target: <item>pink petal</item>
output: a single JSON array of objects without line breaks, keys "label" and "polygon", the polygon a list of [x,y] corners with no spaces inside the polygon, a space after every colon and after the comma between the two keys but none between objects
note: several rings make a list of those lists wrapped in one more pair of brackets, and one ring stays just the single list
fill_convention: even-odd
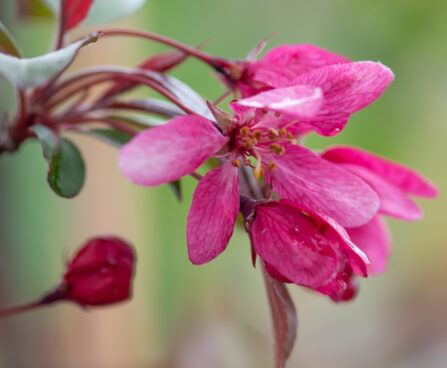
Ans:
[{"label": "pink petal", "polygon": [[343,63],[349,63],[350,60],[342,56],[310,44],[299,44],[297,45],[281,45],[267,52],[263,59],[261,60],[262,64],[272,64],[290,69],[292,69],[297,74],[298,74],[329,65]]},{"label": "pink petal", "polygon": [[194,171],[224,145],[228,139],[219,132],[210,121],[200,116],[193,115],[174,118],[166,124],[146,130],[139,134],[123,147],[120,153],[118,164],[122,174],[137,184],[148,186],[154,186],[176,180]]},{"label": "pink petal", "polygon": [[427,180],[415,171],[411,169],[375,155],[369,152],[350,147],[333,147],[325,152],[322,156],[326,160],[337,163],[342,163],[353,164],[365,167],[374,172],[386,180],[400,188],[404,192],[427,198],[435,197],[437,194],[437,189]]},{"label": "pink petal", "polygon": [[330,282],[323,286],[316,289],[318,291],[326,295],[330,296],[333,301],[338,302],[348,301],[353,299],[357,295],[359,286],[357,280],[353,274],[352,269],[349,264],[342,265],[342,266],[335,276]]},{"label": "pink petal", "polygon": [[311,126],[318,133],[325,136],[331,136],[339,133],[345,126],[351,114],[367,106],[380,96],[394,78],[393,74],[390,69],[380,63],[372,62],[358,62],[354,63],[339,64],[323,67],[297,76],[295,84],[317,86],[323,89],[324,102],[317,116],[294,125],[295,133],[301,133],[307,131]]},{"label": "pink petal", "polygon": [[256,207],[256,217],[249,227],[254,248],[261,258],[286,279],[297,284],[312,287],[316,287],[326,283],[337,268],[337,255],[333,248],[343,246],[326,240],[325,236],[309,217],[303,214],[301,210],[285,203],[271,202],[266,205]]},{"label": "pink petal", "polygon": [[197,265],[209,262],[220,254],[226,247],[232,235],[239,208],[238,170],[230,163],[220,167],[216,168],[208,172],[200,181],[194,193],[193,199],[187,221],[187,240],[189,257],[192,263]]},{"label": "pink petal", "polygon": [[247,111],[251,112],[260,109],[266,109],[274,112],[285,113],[289,118],[289,123],[296,119],[307,118],[314,116],[318,111],[322,103],[322,94],[320,88],[309,86],[300,85],[291,87],[275,89],[260,93],[252,97],[232,102],[230,106],[234,111],[240,115],[247,115]]},{"label": "pink petal", "polygon": [[271,88],[278,88],[287,87],[299,84],[295,80],[298,75],[324,66],[341,63],[349,62],[349,60],[326,50],[321,49],[316,46],[305,44],[299,45],[286,45],[280,46],[269,51],[264,58],[256,62],[246,63],[244,73],[238,85],[244,97],[248,97]]},{"label": "pink petal", "polygon": [[278,165],[272,172],[266,171],[266,180],[280,196],[312,210],[320,215],[322,214],[331,217],[341,225],[348,227],[357,227],[369,222],[379,208],[379,198],[369,185],[348,171],[324,160],[308,149],[299,145],[285,144],[285,153],[282,157],[272,153],[267,148],[260,150],[263,163],[268,164],[271,160]]},{"label": "pink petal", "polygon": [[340,166],[345,168],[360,177],[372,187],[378,195],[380,199],[380,203],[379,212],[403,220],[411,221],[420,219],[422,216],[422,212],[417,204],[410,200],[402,190],[375,173],[363,167],[351,164],[340,164]]},{"label": "pink petal", "polygon": [[385,222],[379,217],[379,216],[375,216],[369,223],[360,227],[346,229],[352,241],[368,256],[371,265],[370,270],[373,275],[385,271],[388,257],[389,257],[391,250],[391,241],[389,232]]}]

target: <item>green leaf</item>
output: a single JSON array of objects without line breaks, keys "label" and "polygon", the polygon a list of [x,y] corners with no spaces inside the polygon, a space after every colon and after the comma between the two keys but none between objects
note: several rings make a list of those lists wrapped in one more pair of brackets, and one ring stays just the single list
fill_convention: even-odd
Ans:
[{"label": "green leaf", "polygon": [[[129,15],[137,11],[147,0],[95,0],[85,21],[84,24],[91,25],[102,23],[110,22]],[[60,0],[44,0],[44,2],[48,4],[50,8],[56,15],[59,14]]]},{"label": "green leaf", "polygon": [[20,88],[36,87],[46,82],[70,65],[80,48],[98,39],[99,34],[95,33],[64,48],[38,57],[26,59],[26,58],[21,59],[16,57],[0,53],[0,73],[14,85]]},{"label": "green leaf", "polygon": [[79,151],[75,145],[67,139],[58,137],[47,127],[41,125],[37,125],[31,128],[36,134],[41,142],[44,156],[48,163],[49,167],[47,178],[49,184],[53,191],[60,196],[66,198],[71,198],[77,195],[82,188],[85,180],[85,164]]},{"label": "green leaf", "polygon": [[97,129],[89,130],[88,133],[93,136],[101,140],[106,143],[119,147],[123,146],[123,145],[131,140],[132,136],[129,134],[113,129],[101,128],[103,129]]},{"label": "green leaf", "polygon": [[169,183],[170,186],[174,193],[174,194],[178,200],[179,201],[183,200],[182,199],[182,194],[181,183],[180,178],[179,180]]},{"label": "green leaf", "polygon": [[5,27],[1,21],[0,23],[0,52],[14,56],[20,58],[20,53],[13,38]]}]

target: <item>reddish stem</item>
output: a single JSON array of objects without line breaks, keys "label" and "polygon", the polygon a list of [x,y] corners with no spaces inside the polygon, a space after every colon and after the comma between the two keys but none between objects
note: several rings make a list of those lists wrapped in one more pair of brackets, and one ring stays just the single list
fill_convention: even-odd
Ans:
[{"label": "reddish stem", "polygon": [[66,25],[65,6],[67,0],[60,0],[59,19],[59,26],[58,33],[56,41],[54,48],[54,50],[57,50],[62,48],[64,44],[65,31]]},{"label": "reddish stem", "polygon": [[46,303],[42,303],[43,302],[39,300],[39,301],[25,304],[9,308],[1,309],[0,310],[0,318],[6,317],[7,316],[16,314],[32,310],[40,307],[44,305]]},{"label": "reddish stem", "polygon": [[142,31],[137,30],[117,29],[110,29],[102,32],[102,37],[117,36],[130,36],[142,38],[152,40],[172,47],[182,51],[199,59],[212,66],[214,66],[216,59],[212,56],[201,51],[197,49],[186,45],[179,42],[163,36],[153,33]]},{"label": "reddish stem", "polygon": [[79,116],[81,117],[76,117],[64,119],[59,120],[54,123],[58,125],[60,124],[63,126],[64,123],[69,124],[97,123],[101,123],[106,124],[114,128],[130,135],[135,136],[138,132],[131,128],[126,125],[114,120],[106,118],[99,117],[83,116]]},{"label": "reddish stem", "polygon": [[72,84],[90,76],[97,75],[106,74],[105,77],[96,79],[93,81],[89,81],[82,85],[75,88],[56,100],[46,105],[46,108],[50,109],[61,103],[75,94],[89,88],[98,83],[110,82],[119,79],[125,81],[130,81],[139,83],[148,86],[168,99],[189,114],[197,114],[183,104],[172,94],[157,82],[153,80],[146,74],[142,71],[123,68],[112,68],[93,68],[74,75],[51,90],[49,100],[58,93]]}]

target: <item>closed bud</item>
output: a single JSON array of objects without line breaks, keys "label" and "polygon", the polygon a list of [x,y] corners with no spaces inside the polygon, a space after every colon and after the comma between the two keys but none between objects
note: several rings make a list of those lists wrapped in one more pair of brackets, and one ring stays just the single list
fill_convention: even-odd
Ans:
[{"label": "closed bud", "polygon": [[67,269],[59,290],[64,290],[64,295],[62,299],[74,301],[82,305],[89,305],[91,306],[112,304],[126,300],[131,296],[131,287],[134,270],[134,266],[135,258],[133,249],[127,242],[115,237],[97,237],[87,242],[77,253],[67,265]]}]

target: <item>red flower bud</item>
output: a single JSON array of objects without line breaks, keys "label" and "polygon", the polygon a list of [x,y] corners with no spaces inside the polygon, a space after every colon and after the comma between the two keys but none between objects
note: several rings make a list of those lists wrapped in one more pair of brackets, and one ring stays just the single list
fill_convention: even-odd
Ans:
[{"label": "red flower bud", "polygon": [[67,265],[67,270],[63,278],[62,284],[58,289],[64,293],[62,299],[74,301],[82,305],[106,305],[123,301],[130,297],[131,293],[131,284],[134,271],[134,265],[135,257],[132,247],[127,243],[122,240],[115,237],[98,237],[89,241],[84,245]]}]

